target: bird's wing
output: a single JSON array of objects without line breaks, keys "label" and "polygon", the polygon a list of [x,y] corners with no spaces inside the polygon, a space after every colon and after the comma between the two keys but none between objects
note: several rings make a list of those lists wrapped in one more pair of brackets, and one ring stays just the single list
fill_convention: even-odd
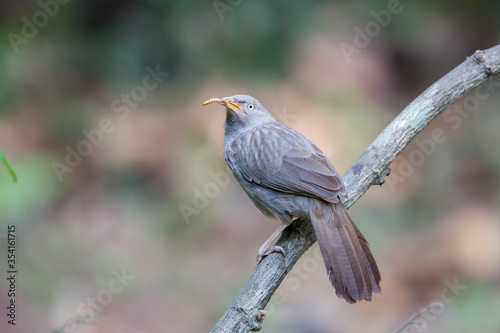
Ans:
[{"label": "bird's wing", "polygon": [[331,202],[338,202],[338,194],[346,194],[341,178],[329,160],[319,149],[300,133],[279,123],[273,123],[255,129],[232,143],[235,161],[238,166],[240,174],[248,181],[280,192],[314,197]]}]

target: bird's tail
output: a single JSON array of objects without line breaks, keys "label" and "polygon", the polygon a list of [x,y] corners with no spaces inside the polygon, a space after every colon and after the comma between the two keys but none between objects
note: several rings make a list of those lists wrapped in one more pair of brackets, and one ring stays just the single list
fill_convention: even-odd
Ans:
[{"label": "bird's tail", "polygon": [[380,293],[381,289],[379,284],[381,279],[377,265],[366,240],[348,214],[342,202],[336,203],[329,203],[318,200],[312,200],[310,216],[326,267],[329,278],[336,291],[336,295],[350,303],[354,303],[363,299],[371,301],[373,292]]}]

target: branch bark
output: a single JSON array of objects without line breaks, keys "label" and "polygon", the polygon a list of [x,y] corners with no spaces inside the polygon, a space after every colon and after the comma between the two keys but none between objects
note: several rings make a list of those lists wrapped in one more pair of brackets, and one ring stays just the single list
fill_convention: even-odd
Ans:
[{"label": "branch bark", "polygon": [[[395,158],[412,140],[417,134],[452,103],[493,76],[500,72],[500,44],[484,51],[477,51],[465,61],[427,89],[410,104],[389,124],[346,173],[342,178],[350,197],[343,202],[348,209],[373,185],[382,185],[389,174],[389,165]],[[280,254],[274,253],[265,258],[256,269],[231,305],[213,328],[212,333],[226,332],[230,333],[256,331],[260,331],[263,318],[262,311],[282,281],[305,251],[316,241],[314,231],[309,221],[297,220],[284,231],[277,244],[285,250],[286,254],[285,258]]]}]

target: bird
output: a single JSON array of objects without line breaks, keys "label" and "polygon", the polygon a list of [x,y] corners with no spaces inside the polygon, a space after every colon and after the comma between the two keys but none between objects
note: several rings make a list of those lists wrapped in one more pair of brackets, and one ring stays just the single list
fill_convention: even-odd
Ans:
[{"label": "bird", "polygon": [[268,255],[274,252],[279,252],[286,256],[284,249],[274,244],[284,229],[296,219],[309,220],[312,224],[322,255],[328,276],[337,296],[352,304],[363,300],[372,301],[372,293],[381,293],[379,269],[367,241],[347,212],[340,198],[348,195],[342,180],[330,161],[321,150],[301,133],[275,120],[259,101],[251,96],[238,94],[230,97],[208,99],[202,106],[216,103],[226,107],[226,116],[224,126],[224,157],[234,176],[253,203],[265,216],[281,220],[280,226],[258,250],[257,265]]}]

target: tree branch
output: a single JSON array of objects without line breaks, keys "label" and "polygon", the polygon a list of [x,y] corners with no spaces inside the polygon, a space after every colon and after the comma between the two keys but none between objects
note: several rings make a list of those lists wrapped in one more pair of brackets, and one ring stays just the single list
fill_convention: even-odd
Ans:
[{"label": "tree branch", "polygon": [[[500,72],[500,44],[485,51],[478,51],[426,90],[409,105],[382,132],[347,172],[342,178],[350,197],[344,201],[346,208],[351,206],[373,185],[382,185],[390,170],[389,165],[395,158],[412,140],[418,133],[451,104],[464,95],[484,82],[490,77]],[[260,330],[263,317],[262,311],[282,281],[305,251],[316,241],[314,231],[309,221],[297,220],[284,231],[277,244],[285,250],[286,254],[285,258],[280,254],[274,253],[265,258],[256,269],[231,305],[213,328],[212,333],[229,332],[227,333],[256,331]]]}]

